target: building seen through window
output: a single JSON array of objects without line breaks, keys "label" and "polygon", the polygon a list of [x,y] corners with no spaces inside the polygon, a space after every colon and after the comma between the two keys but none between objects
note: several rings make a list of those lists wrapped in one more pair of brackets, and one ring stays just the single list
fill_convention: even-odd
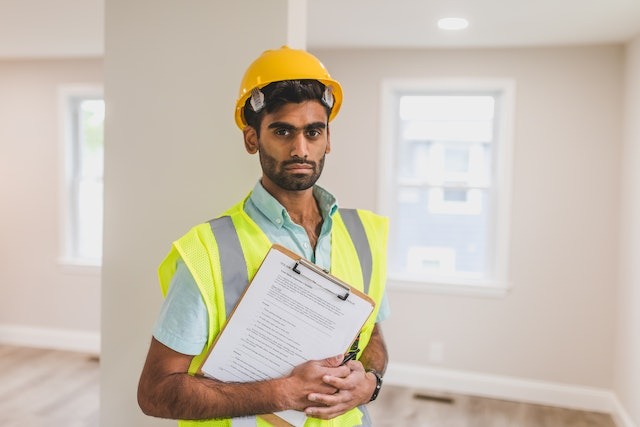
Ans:
[{"label": "building seen through window", "polygon": [[501,145],[508,144],[501,126],[501,120],[505,120],[503,94],[500,90],[480,91],[460,90],[442,91],[408,90],[405,88],[391,91],[389,99],[393,113],[390,136],[391,172],[386,174],[392,181],[385,186],[387,193],[384,198],[387,202],[392,225],[390,240],[390,274],[394,279],[416,282],[469,284],[474,285],[504,281],[504,260],[498,258],[505,255],[502,226],[506,226],[503,205],[505,199],[500,191],[506,187],[500,168],[508,166]]}]

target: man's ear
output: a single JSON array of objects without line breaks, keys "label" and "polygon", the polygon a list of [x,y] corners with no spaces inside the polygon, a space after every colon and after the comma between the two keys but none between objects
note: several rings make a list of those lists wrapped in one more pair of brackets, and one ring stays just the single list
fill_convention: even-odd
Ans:
[{"label": "man's ear", "polygon": [[330,129],[328,125],[327,127],[327,145],[325,149],[325,154],[327,154],[331,152]]},{"label": "man's ear", "polygon": [[256,130],[251,126],[246,126],[243,131],[244,142],[246,151],[250,154],[254,154],[258,152],[258,136]]}]

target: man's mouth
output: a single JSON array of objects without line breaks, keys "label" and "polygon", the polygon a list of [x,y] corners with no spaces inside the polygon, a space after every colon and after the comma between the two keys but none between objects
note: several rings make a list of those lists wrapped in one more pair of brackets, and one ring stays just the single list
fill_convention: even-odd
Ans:
[{"label": "man's mouth", "polygon": [[304,173],[305,172],[314,170],[314,166],[310,163],[304,162],[293,162],[286,164],[284,167],[285,170],[292,172]]}]

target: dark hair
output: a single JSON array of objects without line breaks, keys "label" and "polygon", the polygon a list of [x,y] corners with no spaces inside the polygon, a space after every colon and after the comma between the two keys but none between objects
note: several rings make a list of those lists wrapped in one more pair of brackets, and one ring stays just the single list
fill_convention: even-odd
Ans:
[{"label": "dark hair", "polygon": [[329,117],[332,108],[327,107],[322,100],[325,89],[325,85],[316,80],[286,80],[271,83],[260,89],[264,96],[265,107],[257,113],[253,109],[250,103],[251,97],[245,102],[244,109],[244,116],[246,123],[254,128],[259,136],[261,121],[265,114],[275,112],[284,105],[288,103],[300,103],[310,100],[318,100],[325,108]]}]

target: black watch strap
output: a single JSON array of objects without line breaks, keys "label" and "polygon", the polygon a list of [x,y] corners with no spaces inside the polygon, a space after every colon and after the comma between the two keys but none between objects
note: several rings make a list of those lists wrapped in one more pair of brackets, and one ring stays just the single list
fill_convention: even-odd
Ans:
[{"label": "black watch strap", "polygon": [[366,373],[371,373],[375,376],[376,380],[376,386],[372,395],[369,401],[370,402],[374,401],[377,398],[381,388],[383,380],[381,374],[375,370],[373,369],[367,369]]}]

